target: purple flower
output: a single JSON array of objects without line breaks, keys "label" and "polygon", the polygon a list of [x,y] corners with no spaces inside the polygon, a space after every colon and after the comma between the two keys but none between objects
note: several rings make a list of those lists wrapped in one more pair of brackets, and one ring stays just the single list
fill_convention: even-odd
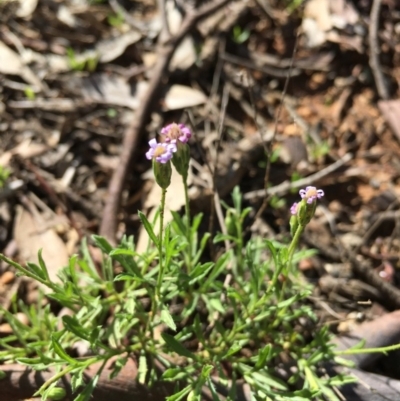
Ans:
[{"label": "purple flower", "polygon": [[306,199],[307,204],[312,204],[317,199],[321,199],[324,195],[324,191],[313,186],[308,186],[304,189],[300,189],[299,193],[302,199]]},{"label": "purple flower", "polygon": [[146,152],[146,158],[149,160],[154,159],[158,162],[164,164],[168,162],[172,157],[174,152],[176,152],[177,148],[175,143],[158,143],[156,139],[151,139],[149,142],[150,148],[148,152]]},{"label": "purple flower", "polygon": [[296,201],[292,206],[291,205],[290,211],[292,215],[296,215],[297,214],[298,204]]},{"label": "purple flower", "polygon": [[189,128],[183,124],[179,124],[173,123],[168,125],[161,129],[161,134],[166,136],[165,137],[165,142],[170,143],[177,143],[177,139],[178,140],[183,143],[187,143],[190,138],[191,138],[192,134]]}]

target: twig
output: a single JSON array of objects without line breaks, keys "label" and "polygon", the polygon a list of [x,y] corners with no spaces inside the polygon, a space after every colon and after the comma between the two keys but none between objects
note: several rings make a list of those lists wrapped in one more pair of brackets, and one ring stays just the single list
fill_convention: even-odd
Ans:
[{"label": "twig", "polygon": [[356,257],[354,253],[347,249],[338,241],[339,246],[341,251],[345,256],[348,261],[351,262],[354,271],[369,284],[375,288],[379,291],[384,301],[385,306],[392,309],[400,309],[400,290],[392,285],[392,284],[383,280],[373,269],[368,263],[363,263],[359,261]]},{"label": "twig", "polygon": [[380,65],[379,56],[379,46],[377,38],[378,33],[379,19],[379,15],[381,4],[381,0],[373,0],[370,16],[369,35],[369,48],[370,52],[369,63],[373,73],[378,93],[381,98],[387,100],[389,97],[389,93]]},{"label": "twig", "polygon": [[290,70],[289,76],[291,77],[298,76],[302,73],[302,69],[290,67],[289,69],[284,69],[265,65],[259,62],[241,57],[225,52],[221,54],[221,59],[225,61],[239,66],[244,67],[250,70],[260,71],[266,75],[278,78],[288,78],[288,73]]},{"label": "twig", "polygon": [[112,175],[108,189],[108,194],[99,231],[100,234],[115,244],[115,239],[117,224],[117,216],[120,204],[121,195],[135,149],[140,135],[144,132],[145,126],[153,109],[154,105],[159,98],[161,90],[167,81],[166,76],[169,64],[177,47],[188,33],[195,25],[198,21],[208,16],[227,4],[231,0],[221,0],[206,4],[194,12],[187,14],[181,25],[179,32],[166,42],[160,43],[158,51],[158,55],[156,64],[153,70],[148,89],[138,108],[132,121],[125,131],[120,158],[120,162]]},{"label": "twig", "polygon": [[373,269],[368,262],[358,260],[356,252],[347,248],[340,240],[338,236],[336,238],[337,252],[326,251],[326,247],[321,247],[318,241],[305,233],[305,238],[308,244],[318,249],[322,250],[324,254],[336,261],[348,261],[352,266],[353,271],[368,284],[375,288],[380,294],[381,301],[384,306],[391,309],[400,309],[400,290],[392,285],[392,284],[383,280]]},{"label": "twig", "polygon": [[160,35],[165,41],[170,39],[171,37],[171,33],[169,28],[168,17],[166,6],[166,0],[157,0],[159,11],[161,15],[162,23],[162,28],[160,34]]},{"label": "twig", "polygon": [[352,159],[352,154],[348,153],[343,156],[343,157],[332,164],[314,174],[302,179],[292,182],[286,181],[276,186],[265,189],[248,192],[244,195],[244,199],[250,200],[248,199],[260,198],[269,195],[267,196],[282,194],[287,192],[290,190],[295,189],[309,185],[315,182],[328,175],[342,166]]}]

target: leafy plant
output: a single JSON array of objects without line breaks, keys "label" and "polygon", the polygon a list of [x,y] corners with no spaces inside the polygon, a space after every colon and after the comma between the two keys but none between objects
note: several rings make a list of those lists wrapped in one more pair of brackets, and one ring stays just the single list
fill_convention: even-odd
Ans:
[{"label": "leafy plant", "polygon": [[11,173],[11,171],[7,168],[0,165],[0,188],[3,188],[5,184]]},{"label": "leafy plant", "polygon": [[67,48],[67,55],[70,68],[75,71],[87,71],[92,72],[96,69],[98,62],[98,56],[94,53],[89,53],[81,55],[76,55],[74,50],[71,48]]},{"label": "leafy plant", "polygon": [[123,14],[121,13],[117,13],[119,14],[112,14],[108,15],[107,20],[110,26],[119,27],[124,24],[125,19]]},{"label": "leafy plant", "polygon": [[248,29],[244,29],[240,26],[239,25],[235,25],[233,29],[233,41],[238,44],[240,44],[244,43],[248,40],[250,36],[250,32]]},{"label": "leafy plant", "polygon": [[[335,351],[328,328],[314,329],[317,319],[307,300],[312,290],[300,277],[296,265],[302,258],[310,256],[311,251],[296,251],[300,236],[314,214],[317,201],[324,195],[323,191],[310,186],[300,191],[301,200],[292,206],[290,223],[292,239],[289,245],[257,236],[244,240],[244,225],[251,209],[243,207],[242,195],[237,187],[232,193],[232,206],[225,204],[226,233],[199,233],[204,215],[191,216],[187,192],[188,157],[190,130],[182,124],[171,124],[163,129],[164,143],[151,140],[147,158],[152,160],[155,177],[163,192],[156,222],[151,222],[139,211],[139,217],[149,239],[147,250],[139,253],[132,237],[124,237],[116,248],[103,237],[93,236],[92,241],[103,253],[103,262],[99,265],[92,259],[87,243],[83,241],[80,256],[73,256],[59,274],[60,282],[52,282],[40,251],[37,264],[29,263],[25,267],[0,254],[0,259],[12,266],[22,275],[30,278],[50,289],[46,297],[53,302],[42,307],[45,298],[41,295],[36,306],[27,306],[21,300],[13,299],[12,311],[2,308],[1,313],[13,329],[13,333],[0,339],[0,361],[17,362],[39,371],[52,368],[55,374],[34,393],[44,399],[62,397],[64,393],[58,381],[65,375],[71,376],[70,385],[76,396],[75,401],[88,401],[108,360],[114,361],[110,377],[117,376],[132,354],[138,362],[138,381],[149,386],[160,381],[175,383],[175,392],[168,397],[167,401],[201,400],[204,388],[208,389],[214,400],[220,400],[219,389],[224,388],[229,400],[235,400],[239,381],[249,384],[252,398],[256,400],[339,400],[331,388],[353,381],[351,377],[341,375],[330,377],[320,373],[320,367],[346,353]],[[182,178],[186,194],[185,216],[174,213],[172,222],[164,227],[165,192],[171,183],[171,161]],[[89,380],[84,380],[84,373],[89,366],[97,366],[97,373]],[[28,324],[21,323],[12,312],[21,311],[28,317]],[[77,344],[83,344],[87,351],[83,356],[76,353]],[[208,251],[211,242],[218,257],[211,258]],[[286,376],[281,376],[284,363],[293,368],[284,370]],[[57,313],[62,307],[65,312],[60,321]]]}]

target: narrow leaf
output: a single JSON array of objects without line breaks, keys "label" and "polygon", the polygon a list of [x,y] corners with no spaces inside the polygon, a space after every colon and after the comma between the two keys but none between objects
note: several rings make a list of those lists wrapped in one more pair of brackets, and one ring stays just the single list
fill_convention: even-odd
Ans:
[{"label": "narrow leaf", "polygon": [[179,401],[183,399],[191,390],[191,385],[189,385],[177,393],[171,396],[167,397],[166,396],[166,401]]},{"label": "narrow leaf", "polygon": [[88,331],[87,329],[81,326],[77,319],[67,315],[66,315],[62,317],[62,320],[65,328],[80,338],[84,339],[85,340],[89,340],[89,337],[87,333]]},{"label": "narrow leaf", "polygon": [[168,347],[179,355],[195,360],[197,359],[195,355],[184,347],[183,345],[172,336],[171,336],[166,333],[162,333],[161,335],[165,342]]},{"label": "narrow leaf", "polygon": [[155,234],[151,224],[146,217],[141,211],[138,211],[138,215],[142,223],[150,238],[156,246],[157,247],[159,246],[159,242],[157,237]]},{"label": "narrow leaf", "polygon": [[59,356],[66,361],[72,365],[76,365],[80,362],[76,360],[67,354],[58,341],[55,334],[54,333],[51,337],[51,339],[54,350],[57,354]]},{"label": "narrow leaf", "polygon": [[168,326],[171,330],[176,331],[176,325],[168,309],[164,307],[162,311],[161,312],[160,320]]}]

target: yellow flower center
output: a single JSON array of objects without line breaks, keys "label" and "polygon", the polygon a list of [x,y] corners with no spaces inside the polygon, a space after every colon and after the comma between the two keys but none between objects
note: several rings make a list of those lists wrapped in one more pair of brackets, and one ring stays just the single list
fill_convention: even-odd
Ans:
[{"label": "yellow flower center", "polygon": [[161,146],[159,146],[155,149],[154,153],[154,157],[158,157],[165,153],[165,148]]},{"label": "yellow flower center", "polygon": [[312,188],[308,189],[306,193],[306,197],[307,199],[313,197],[313,196],[317,197],[318,193],[316,188]]}]

